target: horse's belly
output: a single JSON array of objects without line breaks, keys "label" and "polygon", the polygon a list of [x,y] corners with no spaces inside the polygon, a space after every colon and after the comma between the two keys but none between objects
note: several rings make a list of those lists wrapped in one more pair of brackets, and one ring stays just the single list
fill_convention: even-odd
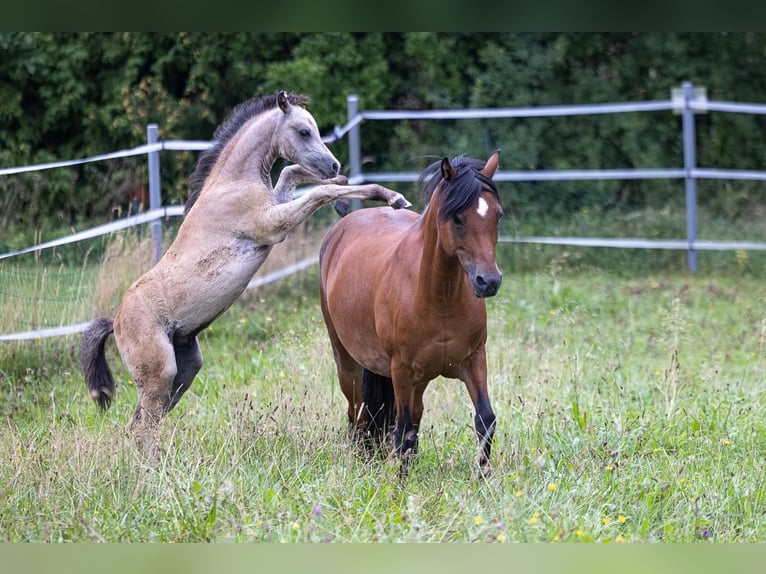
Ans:
[{"label": "horse's belly", "polygon": [[332,326],[340,344],[357,363],[366,369],[383,376],[391,376],[391,359],[383,347],[376,331],[375,316],[371,301],[363,296],[363,290],[359,290],[354,297],[347,297],[335,298],[329,305]]}]

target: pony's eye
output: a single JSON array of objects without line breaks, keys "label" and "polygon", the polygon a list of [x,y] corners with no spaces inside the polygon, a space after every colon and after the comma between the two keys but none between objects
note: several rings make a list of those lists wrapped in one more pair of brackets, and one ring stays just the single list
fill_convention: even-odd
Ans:
[{"label": "pony's eye", "polygon": [[311,131],[307,128],[301,128],[297,131],[301,137],[306,138],[310,137],[311,133]]},{"label": "pony's eye", "polygon": [[461,228],[464,224],[464,216],[461,214],[454,214],[452,218],[453,223]]}]

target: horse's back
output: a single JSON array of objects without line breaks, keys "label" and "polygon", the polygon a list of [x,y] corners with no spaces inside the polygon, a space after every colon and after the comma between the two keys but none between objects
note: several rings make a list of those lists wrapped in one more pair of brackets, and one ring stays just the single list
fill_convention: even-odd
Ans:
[{"label": "horse's back", "polygon": [[387,207],[366,208],[353,211],[338,221],[325,236],[320,249],[320,266],[323,282],[328,271],[336,268],[346,260],[353,261],[355,266],[360,267],[381,265],[381,261],[392,254],[404,234],[418,217],[416,212],[408,210],[393,210]]}]

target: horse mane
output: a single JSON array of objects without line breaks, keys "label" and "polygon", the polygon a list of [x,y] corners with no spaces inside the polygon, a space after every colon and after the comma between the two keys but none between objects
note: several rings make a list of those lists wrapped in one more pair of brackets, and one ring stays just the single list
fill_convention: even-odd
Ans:
[{"label": "horse mane", "polygon": [[[189,184],[189,196],[184,209],[184,214],[187,214],[197,199],[213,167],[218,160],[224,148],[237,132],[252,118],[272,109],[277,106],[277,93],[263,96],[256,96],[235,106],[224,120],[216,129],[213,136],[213,146],[201,152],[194,171],[190,177]],[[309,97],[301,94],[288,94],[289,104],[304,107],[309,103]]]},{"label": "horse mane", "polygon": [[441,202],[438,212],[439,219],[446,220],[462,212],[473,204],[486,188],[498,197],[497,187],[493,180],[480,173],[486,162],[481,160],[467,157],[462,155],[453,158],[450,163],[456,170],[456,175],[449,181],[444,181],[440,172],[441,159],[430,164],[421,174],[419,180],[423,194],[429,201],[437,187],[441,186],[440,198]]}]

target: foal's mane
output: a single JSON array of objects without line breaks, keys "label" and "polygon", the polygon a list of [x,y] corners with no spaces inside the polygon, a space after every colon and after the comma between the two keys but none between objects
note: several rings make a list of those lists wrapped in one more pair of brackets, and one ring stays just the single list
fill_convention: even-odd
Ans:
[{"label": "foal's mane", "polygon": [[[244,124],[254,117],[272,109],[277,106],[277,93],[263,96],[256,96],[235,106],[226,118],[216,129],[213,136],[214,145],[200,154],[194,171],[190,177],[189,184],[189,197],[185,205],[184,214],[187,214],[195,202],[209,175],[225,147],[228,143]],[[301,94],[288,94],[287,97],[290,104],[305,107],[309,101],[309,97]]]},{"label": "foal's mane", "polygon": [[461,155],[451,159],[450,164],[456,169],[456,174],[451,180],[446,181],[442,178],[440,170],[441,160],[436,161],[431,164],[421,173],[419,180],[423,194],[429,201],[437,187],[441,186],[439,197],[441,201],[438,211],[438,219],[445,220],[457,215],[474,204],[481,193],[486,188],[496,196],[499,194],[496,185],[493,180],[480,173],[486,162],[481,160],[467,157]]}]

